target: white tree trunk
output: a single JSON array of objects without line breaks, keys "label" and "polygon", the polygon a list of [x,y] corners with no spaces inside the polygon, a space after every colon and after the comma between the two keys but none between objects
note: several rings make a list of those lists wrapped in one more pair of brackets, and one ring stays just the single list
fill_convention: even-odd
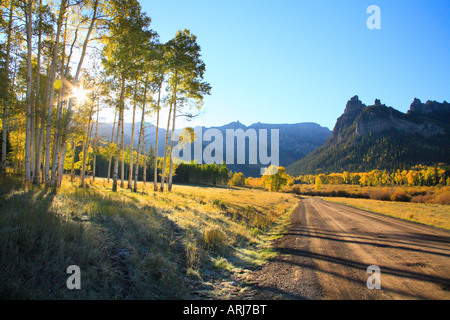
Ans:
[{"label": "white tree trunk", "polygon": [[[173,92],[174,98],[173,119],[172,130],[171,143],[171,147],[170,149],[172,153],[173,151],[175,137],[176,121],[176,120],[177,90],[177,82],[174,87],[174,94]],[[170,158],[169,178],[168,183],[168,191],[171,192],[172,190],[173,168],[173,157],[171,153]],[[178,76],[178,72],[175,73],[175,77],[177,80]]]},{"label": "white tree trunk", "polygon": [[157,189],[157,180],[158,170],[157,166],[158,156],[158,148],[159,130],[159,126],[160,110],[161,86],[160,84],[158,91],[157,113],[156,133],[155,150],[154,170],[154,190],[156,193]]},{"label": "white tree trunk", "polygon": [[146,107],[147,89],[148,79],[145,84],[144,95],[144,100],[142,108],[141,123],[139,135],[138,147],[137,150],[136,167],[134,173],[134,184],[133,188],[134,192],[137,192],[137,184],[139,169],[140,152],[142,140],[143,134],[144,136],[145,124],[145,111]]},{"label": "white tree trunk", "polygon": [[[119,107],[119,116],[117,132],[116,140],[118,143],[119,139],[119,135],[122,129],[122,121],[123,113],[122,111],[124,107],[124,100],[125,82],[125,78],[123,74],[122,77],[122,85],[120,98]],[[112,192],[117,192],[118,174],[119,163],[120,157],[120,149],[117,145],[117,152],[114,161],[113,182]],[[123,138],[122,141],[123,143]]]},{"label": "white tree trunk", "polygon": [[59,45],[62,27],[64,19],[66,8],[66,4],[67,0],[61,0],[59,15],[57,22],[57,30],[53,52],[52,60],[49,73],[48,80],[48,95],[47,104],[48,110],[47,114],[46,135],[45,156],[44,179],[45,183],[48,184],[50,183],[50,165],[51,161],[50,157],[51,137],[51,133],[52,117],[54,101],[54,85],[56,78],[57,67],[59,50]]},{"label": "white tree trunk", "polygon": [[[134,145],[135,125],[135,114],[137,102],[136,100],[137,94],[137,79],[135,85],[134,103],[133,108],[132,125],[131,142],[130,149],[131,151],[129,168],[128,181],[128,189],[132,189],[133,169],[133,157]],[[139,150],[138,148],[138,152],[139,154]]]},{"label": "white tree trunk", "polygon": [[[111,141],[110,143],[111,145],[114,141],[114,134],[116,122],[117,116],[117,111],[116,111],[113,125],[111,137]],[[110,179],[111,168],[112,156],[111,157],[110,155],[108,164],[107,179],[108,184]],[[116,143],[117,145],[117,140]]]},{"label": "white tree trunk", "polygon": [[98,101],[97,108],[96,127],[95,131],[94,144],[94,149],[93,166],[92,177],[92,181],[95,182],[96,172],[96,160],[98,140],[98,131],[99,119],[100,105],[100,101]]},{"label": "white tree trunk", "polygon": [[[64,170],[64,166],[66,151],[66,143],[68,134],[68,130],[71,122],[71,114],[73,106],[73,98],[70,97],[67,112],[67,117],[61,142],[62,146],[58,170],[57,186],[61,185],[62,178]],[[95,0],[94,6],[94,10],[90,25],[84,41],[82,51],[73,83],[74,87],[78,86],[80,76],[87,49],[87,46],[90,40],[91,33],[98,18],[97,15],[99,0]]]},{"label": "white tree trunk", "polygon": [[161,175],[161,181],[160,192],[164,192],[165,178],[166,164],[167,160],[168,148],[168,142],[170,126],[172,110],[173,104],[171,103],[169,111],[167,128],[165,142],[164,154],[162,170]]},{"label": "white tree trunk", "polygon": [[8,120],[8,107],[10,99],[10,83],[9,79],[10,61],[11,50],[12,36],[11,38],[12,32],[13,13],[14,7],[14,3],[15,2],[11,1],[9,10],[9,16],[7,34],[6,62],[5,68],[5,72],[8,79],[6,86],[6,98],[3,102],[3,111],[2,126],[1,149],[1,168],[0,175],[6,175],[6,164],[7,146]]},{"label": "white tree trunk", "polygon": [[31,113],[32,97],[33,84],[32,69],[32,1],[30,0],[26,4],[26,26],[27,48],[27,89],[26,98],[27,102],[26,111],[26,130],[25,153],[25,182],[31,182],[31,170],[30,166],[31,156],[31,125],[32,117]]},{"label": "white tree trunk", "polygon": [[34,143],[35,147],[34,158],[35,156],[34,169],[34,177],[33,184],[39,184],[40,182],[41,167],[42,159],[41,161],[42,149],[43,145],[41,140],[42,140],[41,132],[39,127],[40,119],[41,119],[42,130],[43,128],[43,121],[45,112],[43,112],[41,104],[40,85],[41,62],[42,40],[42,13],[41,15],[42,0],[39,0],[39,19],[38,42],[37,67],[36,88],[35,115],[35,141]]}]

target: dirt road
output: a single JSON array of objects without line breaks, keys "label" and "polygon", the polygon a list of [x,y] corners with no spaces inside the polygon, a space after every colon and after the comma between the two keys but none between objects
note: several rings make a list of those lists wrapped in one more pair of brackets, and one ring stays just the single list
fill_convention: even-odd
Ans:
[{"label": "dirt road", "polygon": [[[256,284],[252,293],[254,299],[336,299],[340,300],[369,299],[450,299],[450,232],[397,219],[314,198],[303,199],[292,216],[289,231],[276,244],[280,253],[278,257],[253,274],[250,279]],[[368,289],[367,281],[371,274],[367,273],[367,268],[373,264],[380,268],[380,289]]]}]

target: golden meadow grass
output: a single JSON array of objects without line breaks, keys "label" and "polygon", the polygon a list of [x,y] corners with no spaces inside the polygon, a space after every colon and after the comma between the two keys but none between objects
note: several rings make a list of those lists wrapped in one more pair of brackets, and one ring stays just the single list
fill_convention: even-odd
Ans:
[{"label": "golden meadow grass", "polygon": [[[61,189],[55,192],[50,189],[31,187],[25,189],[19,181],[9,178],[0,181],[0,250],[2,254],[0,266],[0,298],[49,299],[137,299],[176,299],[185,297],[193,290],[204,288],[205,294],[215,295],[213,286],[204,284],[214,279],[224,282],[231,273],[253,267],[276,255],[270,248],[270,242],[280,229],[280,221],[285,221],[298,202],[295,195],[247,189],[175,186],[172,193],[153,193],[153,184],[138,184],[138,194],[126,189],[119,189],[118,193],[111,192],[111,183],[99,178],[93,184],[89,179],[89,188],[78,188],[78,181],[71,183],[65,178]],[[80,266],[82,274],[82,290],[69,291],[66,287],[67,267],[73,264]]]},{"label": "golden meadow grass", "polygon": [[419,223],[429,225],[446,229],[450,229],[450,206],[446,205],[425,203],[397,202],[393,201],[384,201],[368,199],[343,198],[341,197],[327,197],[323,200],[341,203],[365,210],[391,216]]},{"label": "golden meadow grass", "polygon": [[[288,225],[288,219],[299,199],[294,195],[289,193],[271,193],[259,190],[236,188],[202,187],[175,185],[172,193],[153,192],[153,185],[139,183],[137,194],[125,188],[114,194],[105,179],[98,179],[87,188],[78,188],[79,182],[70,183],[66,178],[57,193],[50,189],[33,187],[25,188],[16,179],[2,179],[0,183],[0,298],[50,299],[180,299],[188,296],[191,291],[202,292],[207,297],[229,298],[226,288],[233,273],[243,273],[277,255],[270,244],[281,235]],[[449,205],[398,202],[331,197],[325,199],[400,218],[449,229]],[[69,291],[66,287],[66,268],[71,264],[79,265],[82,271],[82,290]]]},{"label": "golden meadow grass", "polygon": [[313,184],[301,184],[289,187],[286,187],[284,191],[289,192],[294,192],[298,194],[313,196],[336,197],[357,198],[390,201],[395,201],[421,203],[437,204],[450,205],[450,186],[365,186],[341,184],[337,185],[323,184],[317,189]]}]

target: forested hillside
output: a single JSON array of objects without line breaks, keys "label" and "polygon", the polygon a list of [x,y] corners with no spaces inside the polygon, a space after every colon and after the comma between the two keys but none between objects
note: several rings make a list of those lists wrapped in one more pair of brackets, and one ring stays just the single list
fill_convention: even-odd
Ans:
[{"label": "forested hillside", "polygon": [[409,111],[405,114],[381,104],[378,99],[373,106],[365,106],[356,95],[347,104],[344,114],[338,119],[332,135],[325,144],[304,158],[290,165],[287,169],[290,174],[297,176],[301,174],[341,172],[345,171],[354,172],[368,171],[376,169],[393,171],[408,169],[416,165],[431,165],[450,162],[450,147],[448,143],[450,136],[450,105],[446,102],[440,103],[432,101],[422,104],[419,99],[414,100]]}]

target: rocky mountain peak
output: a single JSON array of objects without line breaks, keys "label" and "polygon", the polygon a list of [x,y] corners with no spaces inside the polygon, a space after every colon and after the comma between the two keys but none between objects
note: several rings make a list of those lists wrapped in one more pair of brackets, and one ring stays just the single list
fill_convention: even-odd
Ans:
[{"label": "rocky mountain peak", "polygon": [[450,135],[450,106],[446,101],[442,102],[430,101],[423,103],[416,98],[411,105],[410,111],[406,114],[384,104],[377,98],[374,103],[366,107],[359,99],[357,95],[348,101],[344,112],[338,119],[330,139],[326,141],[324,145],[302,159],[288,166],[287,171],[291,174],[302,174],[330,172],[355,171],[359,172],[375,168],[390,170],[421,164],[429,165],[441,162],[450,164],[450,149],[448,143]]},{"label": "rocky mountain peak", "polygon": [[354,114],[358,114],[362,112],[366,106],[360,101],[358,96],[356,95],[353,97],[347,102],[345,112],[344,110],[344,115],[345,113]]},{"label": "rocky mountain peak", "polygon": [[338,142],[342,141],[343,135],[343,131],[351,125],[355,120],[363,111],[367,106],[360,101],[358,95],[356,95],[347,102],[345,110],[343,114],[338,118],[335,126],[333,132],[332,137]]},{"label": "rocky mountain peak", "polygon": [[426,103],[422,103],[420,99],[415,98],[413,102],[410,107],[409,113],[417,113],[430,116],[435,116],[440,117],[444,115],[450,115],[450,104],[445,101],[441,103],[440,103],[436,101],[432,101],[428,100]]},{"label": "rocky mountain peak", "polygon": [[[398,111],[381,103],[379,99],[375,100],[374,105],[367,106],[360,101],[358,96],[353,96],[347,103],[344,113],[337,120],[332,136],[332,143],[341,143],[358,136],[363,136],[370,133],[375,134],[391,130],[395,130],[411,134],[417,133],[426,136],[440,135],[445,134],[446,119],[450,118],[450,105],[445,101],[442,103],[434,101],[429,101],[422,103],[420,99],[415,98],[412,104],[409,112],[405,114]],[[434,119],[433,121],[427,120],[421,116]]]}]

